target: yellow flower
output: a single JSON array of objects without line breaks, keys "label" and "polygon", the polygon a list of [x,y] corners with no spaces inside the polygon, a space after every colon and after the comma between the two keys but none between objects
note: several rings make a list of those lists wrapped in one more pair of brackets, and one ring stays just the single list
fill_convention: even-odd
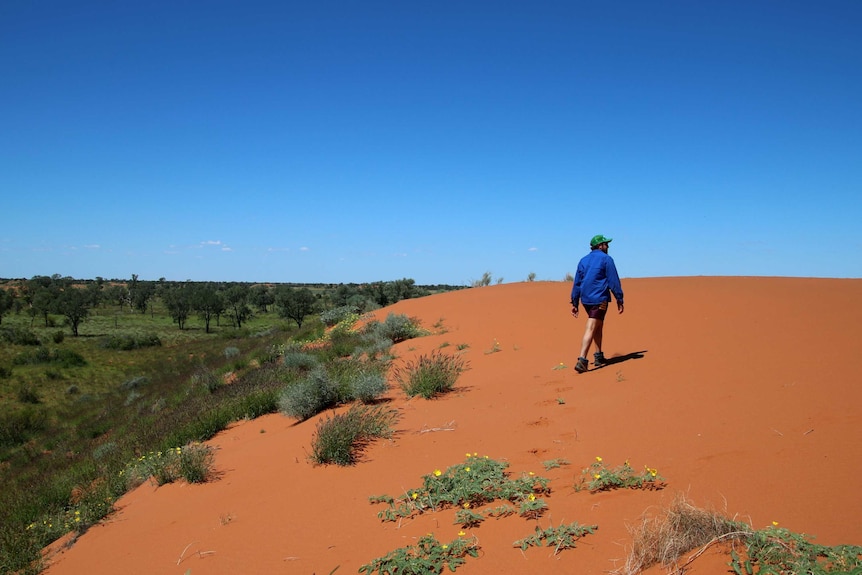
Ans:
[{"label": "yellow flower", "polygon": [[469,509],[470,508],[470,504],[469,502],[465,502],[463,505],[464,510],[465,509]]},{"label": "yellow flower", "polygon": [[465,472],[470,472],[471,470],[471,468],[469,467],[465,467]]},{"label": "yellow flower", "polygon": [[600,456],[596,456],[596,458],[595,458],[598,463],[599,461],[599,463],[603,461],[603,460]]},{"label": "yellow flower", "polygon": [[475,458],[477,456],[477,452],[474,452],[473,455]]},{"label": "yellow flower", "polygon": [[536,497],[535,494],[531,493],[528,498],[531,501],[535,501]]},{"label": "yellow flower", "polygon": [[772,521],[772,525],[775,527],[776,527],[780,524],[776,521]]},{"label": "yellow flower", "polygon": [[472,455],[469,452],[464,455],[468,458]]},{"label": "yellow flower", "polygon": [[594,474],[594,478],[596,479],[600,479],[601,477],[601,475],[599,474]]},{"label": "yellow flower", "polygon": [[535,475],[534,472],[530,471],[528,474],[529,476],[533,476]]},{"label": "yellow flower", "polygon": [[439,469],[435,469],[437,470],[434,470],[434,475],[438,477],[442,475],[442,473]]},{"label": "yellow flower", "polygon": [[443,544],[442,547],[443,551],[444,550],[448,549],[448,545],[447,544]]},{"label": "yellow flower", "polygon": [[462,537],[466,535],[466,533],[462,530],[463,531],[459,531],[458,534],[459,537]]},{"label": "yellow flower", "polygon": [[418,495],[418,493],[417,492],[413,492],[411,495],[412,499],[417,499]]}]

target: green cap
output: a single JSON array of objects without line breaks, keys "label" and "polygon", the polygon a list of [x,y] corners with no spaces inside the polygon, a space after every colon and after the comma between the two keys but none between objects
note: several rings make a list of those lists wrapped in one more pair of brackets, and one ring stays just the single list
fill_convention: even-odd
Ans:
[{"label": "green cap", "polygon": [[607,238],[603,235],[600,234],[593,237],[590,242],[591,247],[595,247],[603,243],[608,243],[612,241],[612,238]]}]

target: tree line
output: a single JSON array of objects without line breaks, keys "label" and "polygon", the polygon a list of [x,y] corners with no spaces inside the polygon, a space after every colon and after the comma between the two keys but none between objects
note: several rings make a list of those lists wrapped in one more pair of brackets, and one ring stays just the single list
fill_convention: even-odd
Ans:
[{"label": "tree line", "polygon": [[255,284],[239,282],[174,282],[161,278],[157,281],[144,281],[134,274],[127,280],[109,280],[99,277],[93,280],[81,280],[57,274],[51,276],[35,276],[28,280],[0,280],[0,324],[7,313],[27,313],[33,326],[38,319],[50,328],[52,315],[63,316],[73,335],[77,337],[79,327],[95,308],[111,306],[134,313],[155,313],[154,304],[158,299],[179,329],[185,329],[188,319],[195,315],[203,321],[207,334],[211,331],[212,321],[219,325],[223,318],[237,329],[257,313],[268,313],[274,309],[281,317],[296,322],[301,329],[304,320],[313,314],[340,307],[349,307],[358,314],[389,305],[398,301],[461,288],[447,285],[419,286],[410,278],[361,284]]}]

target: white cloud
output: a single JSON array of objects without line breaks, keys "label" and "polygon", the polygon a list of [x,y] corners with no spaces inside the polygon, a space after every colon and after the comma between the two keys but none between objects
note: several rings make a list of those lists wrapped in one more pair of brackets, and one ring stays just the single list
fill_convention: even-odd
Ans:
[{"label": "white cloud", "polygon": [[101,246],[98,244],[87,244],[89,245],[84,245],[84,248],[89,249],[100,249]]},{"label": "white cloud", "polygon": [[310,248],[304,246],[300,248],[300,251],[310,251]]},{"label": "white cloud", "polygon": [[533,252],[539,251],[540,250],[536,247],[530,247],[528,250],[528,251]]}]

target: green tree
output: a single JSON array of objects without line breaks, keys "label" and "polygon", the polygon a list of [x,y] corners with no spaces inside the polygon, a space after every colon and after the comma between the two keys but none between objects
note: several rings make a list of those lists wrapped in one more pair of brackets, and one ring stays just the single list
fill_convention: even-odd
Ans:
[{"label": "green tree", "polygon": [[162,297],[164,303],[173,321],[178,324],[179,329],[183,330],[192,309],[192,291],[191,286],[184,284],[165,287]]},{"label": "green tree", "polygon": [[141,281],[136,280],[132,289],[130,286],[129,297],[132,307],[137,310],[142,314],[146,313],[148,306],[155,294],[156,290],[155,286],[153,282]]},{"label": "green tree", "polygon": [[274,293],[270,287],[265,285],[255,285],[250,290],[250,302],[257,307],[258,310],[263,313],[267,313],[269,306],[275,303]]},{"label": "green tree", "polygon": [[58,296],[56,300],[56,309],[60,314],[64,315],[75,337],[79,335],[78,327],[88,316],[91,303],[91,296],[85,290],[72,287],[66,287]]},{"label": "green tree", "polygon": [[210,333],[211,318],[216,317],[224,311],[225,307],[225,301],[221,294],[213,284],[203,284],[195,287],[193,294],[193,307],[198,314],[200,318],[204,320],[206,333]]},{"label": "green tree", "polygon": [[243,322],[252,317],[252,311],[248,304],[249,300],[249,290],[248,286],[241,284],[235,284],[224,291],[225,307],[231,317],[236,328],[241,328]]},{"label": "green tree", "polygon": [[305,318],[315,312],[317,307],[315,295],[307,288],[297,289],[285,286],[278,289],[276,296],[276,303],[279,308],[279,316],[294,320],[300,329]]},{"label": "green tree", "polygon": [[58,293],[50,287],[45,287],[39,286],[33,291],[30,304],[31,326],[36,316],[42,316],[46,328],[49,327],[49,317],[52,311],[54,311]]}]

